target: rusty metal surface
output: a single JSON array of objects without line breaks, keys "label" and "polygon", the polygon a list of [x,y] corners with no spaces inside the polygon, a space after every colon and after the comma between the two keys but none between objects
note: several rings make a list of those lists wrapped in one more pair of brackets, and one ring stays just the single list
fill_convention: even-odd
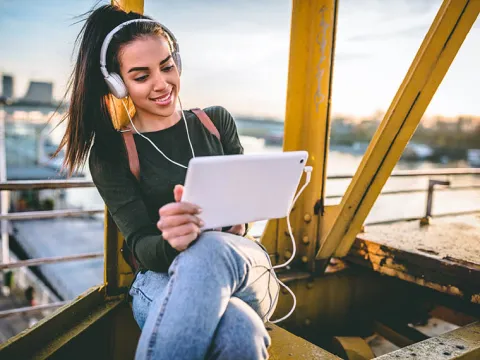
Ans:
[{"label": "rusty metal surface", "polygon": [[379,357],[375,359],[382,360],[414,359],[421,360],[440,359],[444,360],[457,359],[471,360],[480,359],[480,323],[478,322],[473,324],[460,328],[450,332],[412,345]]},{"label": "rusty metal surface", "polygon": [[[119,299],[115,302],[105,302],[105,296],[104,287],[99,286],[89,290],[69,304],[59,309],[49,316],[41,320],[29,329],[24,331],[10,339],[0,346],[0,358],[5,359],[22,359],[45,358],[52,354],[90,326],[94,324],[99,317],[103,316],[124,300]],[[93,309],[99,309],[98,313]]]},{"label": "rusty metal surface", "polygon": [[0,270],[16,268],[24,267],[28,267],[40,265],[57,263],[84,260],[101,258],[105,257],[103,253],[99,252],[100,253],[90,253],[68,256],[51,257],[47,258],[41,258],[25,260],[8,263],[4,264],[4,263],[0,264]]},{"label": "rusty metal surface", "polygon": [[270,335],[272,339],[272,346],[269,348],[270,360],[294,360],[292,359],[299,360],[303,359],[308,360],[314,359],[337,360],[340,358],[305,340],[277,326],[268,324],[268,327]]},{"label": "rusty metal surface", "polygon": [[81,210],[68,209],[66,210],[36,211],[23,212],[4,214],[6,215],[0,215],[0,220],[21,221],[19,220],[47,219],[56,218],[71,217],[88,216],[103,213],[105,209]]},{"label": "rusty metal surface", "polygon": [[474,303],[480,303],[480,246],[480,214],[436,219],[429,225],[421,227],[418,221],[402,222],[395,224],[387,225],[367,226],[364,233],[358,235],[355,243],[347,257],[348,260],[371,268],[376,271],[456,296],[460,296]]},{"label": "rusty metal surface", "polygon": [[375,356],[372,350],[368,344],[363,338],[357,337],[341,337],[337,336],[333,338],[333,342],[334,352],[340,355],[342,359],[351,360],[367,360],[374,359]]},{"label": "rusty metal surface", "polygon": [[11,191],[24,190],[30,190],[37,189],[35,190],[46,189],[57,189],[78,188],[93,187],[95,186],[92,181],[88,180],[78,179],[72,180],[49,180],[45,181],[41,180],[30,180],[12,181],[0,182],[0,190],[7,190]]}]

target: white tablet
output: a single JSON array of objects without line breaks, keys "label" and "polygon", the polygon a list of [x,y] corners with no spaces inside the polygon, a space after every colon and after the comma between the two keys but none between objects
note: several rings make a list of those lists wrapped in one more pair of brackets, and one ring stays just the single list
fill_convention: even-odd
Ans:
[{"label": "white tablet", "polygon": [[308,156],[307,151],[295,151],[291,152],[269,153],[258,154],[198,157],[190,160],[187,172],[182,200],[202,207],[202,212],[199,216],[205,223],[201,230],[235,225],[262,220],[281,218],[287,216],[301,178]]}]

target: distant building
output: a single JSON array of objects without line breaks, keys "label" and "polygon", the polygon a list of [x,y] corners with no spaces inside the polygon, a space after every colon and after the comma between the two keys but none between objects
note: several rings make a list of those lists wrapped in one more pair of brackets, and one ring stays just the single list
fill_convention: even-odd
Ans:
[{"label": "distant building", "polygon": [[344,118],[340,117],[333,119],[332,124],[331,130],[332,136],[335,135],[349,135],[353,133],[354,129],[354,125],[350,122]]},{"label": "distant building", "polygon": [[49,82],[41,82],[31,81],[27,92],[25,96],[22,100],[27,102],[43,104],[51,104],[53,101],[53,83]]},{"label": "distant building", "polygon": [[3,75],[2,80],[2,96],[6,98],[13,98],[14,90],[13,76],[7,75]]}]

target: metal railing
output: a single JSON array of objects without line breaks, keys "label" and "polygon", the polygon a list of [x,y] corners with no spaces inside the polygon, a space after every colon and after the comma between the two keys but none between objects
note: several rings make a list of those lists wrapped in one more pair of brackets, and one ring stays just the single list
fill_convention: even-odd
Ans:
[{"label": "metal railing", "polygon": [[[480,175],[480,168],[447,168],[443,169],[417,170],[405,170],[393,172],[389,177],[425,177],[432,176],[469,175]],[[327,176],[327,179],[332,180],[346,179],[350,179],[354,176],[350,175],[338,175]]]},{"label": "metal railing", "polygon": [[[471,190],[480,189],[480,185],[460,185],[456,186],[436,189],[435,192],[442,191],[450,191]],[[406,190],[386,191],[381,193],[381,195],[395,195],[406,194],[423,193],[427,192],[427,189],[408,189]],[[332,199],[339,198],[343,197],[343,194],[337,194],[333,195],[328,195],[324,198],[328,199]]]},{"label": "metal railing", "polygon": [[[0,191],[8,191],[58,189],[89,188],[95,186],[92,181],[75,179],[75,180],[31,181],[8,181],[0,182]],[[73,209],[67,209],[63,210],[37,211],[0,214],[0,221],[11,221],[76,217],[103,213],[104,209],[83,210]],[[0,271],[17,268],[37,266],[39,265],[101,258],[104,256],[103,253],[90,253],[66,256],[50,257],[25,260],[3,263],[0,264]],[[455,169],[436,169],[425,171],[410,170],[394,172],[390,177],[420,177],[443,176],[456,176],[471,175],[476,176],[480,175],[480,169],[473,169],[469,168]],[[0,318],[16,314],[22,314],[47,310],[56,308],[65,305],[69,302],[67,301],[1,311]],[[380,195],[396,195],[401,194],[424,193],[428,189],[409,189],[407,190],[385,191]],[[451,191],[480,189],[480,185],[461,185],[437,190],[435,191]],[[347,180],[352,178],[352,175],[333,175],[327,177],[327,180]],[[326,199],[341,198],[343,194],[327,195]]]}]

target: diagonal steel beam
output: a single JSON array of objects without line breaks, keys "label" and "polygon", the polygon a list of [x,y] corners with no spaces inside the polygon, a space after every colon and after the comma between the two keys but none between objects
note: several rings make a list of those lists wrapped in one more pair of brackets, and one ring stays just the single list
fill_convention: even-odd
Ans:
[{"label": "diagonal steel beam", "polygon": [[363,223],[415,130],[432,98],[476,19],[480,9],[480,0],[444,0],[407,74],[385,116],[374,136],[352,181],[341,202],[339,214],[329,229],[322,229],[321,247],[317,255],[316,259],[327,259],[331,256],[344,256],[350,248]]}]

